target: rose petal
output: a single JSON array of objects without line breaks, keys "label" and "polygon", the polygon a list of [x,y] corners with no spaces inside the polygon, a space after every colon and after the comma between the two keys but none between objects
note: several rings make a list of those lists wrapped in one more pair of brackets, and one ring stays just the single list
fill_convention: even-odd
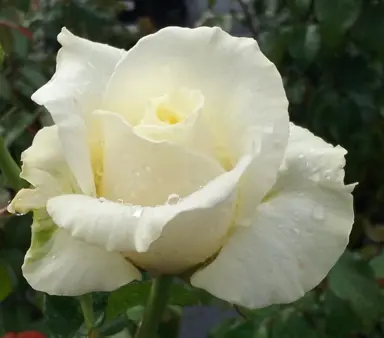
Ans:
[{"label": "rose petal", "polygon": [[49,82],[32,95],[32,99],[37,103],[46,106],[59,130],[59,134],[66,159],[80,187],[85,194],[94,194],[95,190],[89,153],[87,145],[87,134],[86,121],[87,115],[97,106],[109,77],[112,73],[115,66],[124,54],[125,51],[77,37],[64,28],[57,39],[62,45],[57,57],[56,73]]},{"label": "rose petal", "polygon": [[[291,125],[291,135],[284,165],[274,189],[259,207],[251,225],[237,228],[217,257],[212,263],[194,274],[191,279],[193,285],[204,289],[216,296],[231,302],[251,308],[257,308],[276,303],[286,303],[294,301],[316,285],[323,279],[345,249],[354,220],[351,186],[345,187],[342,181],[345,150],[339,147],[335,148],[314,136],[309,131]],[[313,172],[318,174],[314,180]],[[327,175],[332,172],[332,177]]]},{"label": "rose petal", "polygon": [[201,27],[195,29],[168,27],[142,39],[123,58],[118,64],[108,85],[103,104],[104,109],[122,114],[134,126],[140,122],[149,99],[163,95],[179,88],[187,88],[199,90],[204,97],[204,106],[202,110],[203,125],[213,137],[213,154],[227,170],[231,169],[244,154],[251,153],[257,155],[246,176],[241,194],[246,196],[252,193],[252,199],[243,201],[239,211],[246,217],[254,214],[254,205],[260,201],[273,184],[282,161],[288,137],[288,105],[281,78],[276,68],[261,52],[256,41],[249,38],[235,38],[218,28]]},{"label": "rose petal", "polygon": [[32,241],[31,246],[26,255],[24,264],[22,268],[23,274],[31,286],[35,289],[53,295],[75,296],[95,291],[112,291],[127,283],[141,278],[139,271],[130,263],[117,253],[108,252],[102,248],[85,243],[72,237],[65,231],[57,228],[47,214],[42,210],[35,212],[34,222],[32,226]]},{"label": "rose petal", "polygon": [[152,206],[164,204],[170,195],[177,195],[184,197],[196,191],[216,177],[223,173],[223,170],[215,160],[200,154],[192,152],[181,147],[167,142],[151,142],[136,135],[131,127],[119,115],[106,112],[99,112],[94,115],[99,122],[102,147],[97,148],[104,153],[100,155],[103,161],[98,188],[98,195],[113,201],[118,201],[145,206]]},{"label": "rose petal", "polygon": [[[171,272],[179,272],[206,259],[218,250],[232,223],[234,214],[237,184],[242,174],[249,164],[249,157],[243,159],[233,171],[221,175],[193,194],[183,199],[178,204],[150,207],[130,206],[80,195],[67,195],[55,197],[48,202],[48,212],[58,226],[70,232],[72,236],[85,240],[86,242],[103,246],[108,250],[125,251],[130,258],[133,253],[133,260],[148,268]],[[144,254],[139,257],[133,252],[145,252],[149,250],[148,256]]]},{"label": "rose petal", "polygon": [[56,125],[49,127],[45,127],[38,132],[33,141],[32,146],[23,152],[21,158],[23,163],[21,177],[33,185],[36,189],[24,189],[20,190],[7,209],[11,212],[27,213],[30,210],[44,207],[49,198],[55,196],[65,193],[70,193],[79,192],[79,189],[65,160],[58,135],[58,129]]}]

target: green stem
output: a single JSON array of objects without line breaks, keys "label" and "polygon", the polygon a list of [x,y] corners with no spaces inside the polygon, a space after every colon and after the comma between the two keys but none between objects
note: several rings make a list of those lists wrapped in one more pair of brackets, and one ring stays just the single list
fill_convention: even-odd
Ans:
[{"label": "green stem", "polygon": [[4,175],[11,186],[16,192],[23,187],[23,183],[20,177],[20,169],[10,154],[5,144],[4,140],[0,135],[0,167]]},{"label": "green stem", "polygon": [[165,310],[172,283],[172,276],[164,275],[165,276],[160,276],[153,280],[151,289],[148,300],[141,323],[136,333],[135,338],[151,338],[155,337],[157,330],[162,318],[164,310]]},{"label": "green stem", "polygon": [[89,338],[99,338],[100,336],[98,331],[95,326],[95,320],[93,310],[93,305],[92,296],[90,295],[85,295],[78,297],[82,311],[84,319],[84,323],[87,329]]}]

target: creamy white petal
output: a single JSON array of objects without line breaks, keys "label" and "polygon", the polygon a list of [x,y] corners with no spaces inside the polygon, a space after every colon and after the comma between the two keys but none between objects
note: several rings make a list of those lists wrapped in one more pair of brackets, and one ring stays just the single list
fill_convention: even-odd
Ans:
[{"label": "creamy white petal", "polygon": [[64,28],[57,38],[63,47],[58,52],[56,71],[51,80],[32,95],[32,99],[37,103],[47,108],[59,130],[59,134],[66,159],[80,187],[85,194],[94,194],[94,188],[90,157],[87,145],[87,133],[86,122],[87,114],[97,107],[107,82],[115,66],[124,54],[125,51],[101,44],[93,42],[77,37]]},{"label": "creamy white petal", "polygon": [[131,127],[119,115],[105,112],[99,112],[94,115],[99,123],[102,142],[103,160],[101,179],[98,185],[98,195],[113,201],[121,201],[125,203],[147,206],[161,205],[167,202],[168,197],[175,194],[184,197],[196,191],[216,177],[223,173],[223,170],[215,160],[198,153],[194,153],[187,149],[167,142],[151,142],[136,135]]},{"label": "creamy white petal", "polygon": [[[50,81],[34,93],[32,99],[40,105],[44,105],[48,102],[65,99],[75,99],[79,105],[81,113],[91,112],[99,101],[108,80],[119,60],[125,55],[125,51],[103,44],[94,42],[75,36],[64,27],[58,36],[58,41],[62,46],[58,53],[56,63],[56,72]],[[55,112],[51,112],[51,113],[55,119]],[[74,112],[67,112],[70,114]]]},{"label": "creamy white petal", "polygon": [[[226,234],[233,221],[236,203],[236,187],[239,179],[251,160],[246,156],[234,170],[221,175],[193,194],[183,199],[178,204],[170,204],[153,207],[146,207],[125,205],[102,199],[97,199],[82,195],[67,195],[55,197],[48,202],[47,210],[57,225],[70,232],[72,236],[93,244],[104,246],[108,250],[114,250],[124,252],[136,262],[148,268],[169,272],[179,272],[206,259],[217,251],[221,245]],[[143,253],[149,250],[148,254],[134,255],[135,251]]]},{"label": "creamy white petal", "polygon": [[41,129],[36,135],[31,146],[22,153],[21,159],[23,163],[22,168],[21,177],[33,185],[34,189],[24,189],[20,190],[8,208],[9,212],[15,212],[24,213],[30,210],[44,207],[49,198],[57,195],[77,192],[79,189],[65,160],[58,135],[58,130],[57,126],[52,126]]},{"label": "creamy white petal", "polygon": [[204,98],[200,91],[181,88],[156,98],[149,100],[149,102],[142,120],[134,128],[135,133],[146,139],[158,142],[166,141],[170,143],[180,145],[189,149],[203,153],[209,156],[214,155],[213,142],[213,138],[208,128],[205,124],[203,116],[201,112],[204,106]]},{"label": "creamy white petal", "polygon": [[34,222],[32,226],[32,240],[31,247],[26,255],[24,264],[22,268],[24,277],[34,289],[53,295],[75,296],[96,291],[112,291],[129,282],[141,279],[140,272],[119,253],[108,252],[101,248],[83,242],[70,236],[65,230],[58,229],[44,211],[35,212]]},{"label": "creamy white petal", "polygon": [[[214,155],[229,171],[244,154],[251,152],[257,155],[244,184],[242,194],[246,195],[252,192],[254,202],[260,201],[275,181],[277,172],[282,160],[288,137],[288,104],[280,76],[276,68],[261,52],[255,40],[248,38],[234,38],[218,28],[201,27],[196,29],[169,27],[142,39],[124,57],[118,64],[108,85],[102,108],[122,114],[134,126],[140,122],[147,103],[150,98],[158,97],[179,88],[199,89],[204,97],[204,105],[202,112],[204,123],[213,137]],[[249,214],[251,206],[246,201],[242,207],[244,214]]]},{"label": "creamy white petal", "polygon": [[[248,226],[237,227],[213,263],[195,273],[191,279],[193,285],[204,289],[222,299],[251,308],[263,307],[271,304],[292,302],[317,285],[326,275],[345,249],[354,220],[351,186],[344,186],[342,181],[345,150],[339,147],[335,148],[314,136],[309,131],[291,125],[291,136],[284,165],[274,188],[263,203],[258,208],[252,223]],[[317,173],[314,179],[313,172]]]}]

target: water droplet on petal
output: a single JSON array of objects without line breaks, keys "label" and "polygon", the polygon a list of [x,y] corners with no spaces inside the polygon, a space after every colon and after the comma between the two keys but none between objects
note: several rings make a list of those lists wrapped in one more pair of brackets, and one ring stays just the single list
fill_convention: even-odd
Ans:
[{"label": "water droplet on petal", "polygon": [[305,158],[304,157],[304,154],[300,154],[298,157],[301,159]]},{"label": "water droplet on petal", "polygon": [[143,212],[143,207],[140,206],[134,211],[133,216],[133,217],[140,218],[142,216]]},{"label": "water droplet on petal", "polygon": [[52,260],[55,260],[57,258],[56,255],[53,255],[52,258]]},{"label": "water droplet on petal", "polygon": [[15,216],[24,216],[25,214],[26,213],[17,212],[16,211]]},{"label": "water droplet on petal", "polygon": [[178,204],[176,203],[180,202],[181,198],[179,195],[175,194],[170,194],[172,195],[169,195],[166,203],[171,205]]},{"label": "water droplet on petal", "polygon": [[324,209],[320,204],[313,209],[313,211],[312,215],[314,219],[320,221],[324,220],[325,216]]}]

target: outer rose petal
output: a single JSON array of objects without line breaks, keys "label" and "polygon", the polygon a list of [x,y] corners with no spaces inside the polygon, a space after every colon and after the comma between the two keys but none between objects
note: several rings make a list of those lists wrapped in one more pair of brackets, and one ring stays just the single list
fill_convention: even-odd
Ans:
[{"label": "outer rose petal", "polygon": [[26,255],[24,264],[22,268],[24,277],[34,289],[55,295],[75,296],[95,291],[112,291],[127,283],[141,278],[139,271],[118,253],[107,252],[102,248],[88,244],[71,237],[66,231],[57,228],[44,210],[35,211],[32,229],[32,244]]},{"label": "outer rose petal", "polygon": [[288,145],[285,162],[275,187],[265,202],[258,207],[252,225],[236,229],[213,263],[195,273],[191,279],[193,285],[204,289],[222,299],[251,308],[263,307],[271,304],[292,302],[314,287],[323,279],[345,249],[354,219],[351,187],[345,187],[342,181],[345,150],[339,147],[335,148],[303,129],[292,125],[290,141]]},{"label": "outer rose petal", "polygon": [[144,207],[124,205],[80,195],[68,195],[55,197],[48,202],[48,211],[56,224],[70,232],[73,236],[94,244],[101,245],[110,250],[124,251],[128,257],[146,269],[157,270],[161,272],[178,273],[190,267],[207,259],[219,249],[233,221],[235,205],[237,183],[249,164],[251,158],[245,157],[234,170],[221,175],[193,194],[182,200],[177,204],[152,207]]},{"label": "outer rose petal", "polygon": [[86,117],[98,104],[107,82],[116,64],[125,53],[125,51],[101,44],[92,42],[75,36],[64,28],[57,38],[63,47],[58,54],[56,72],[49,82],[32,95],[32,99],[37,103],[46,107],[51,114],[53,119],[59,130],[59,134],[66,159],[80,187],[85,194],[94,194],[94,186],[89,151],[86,143],[87,139]]},{"label": "outer rose petal", "polygon": [[204,123],[213,137],[214,150],[213,154],[227,170],[232,168],[243,155],[251,152],[256,155],[244,182],[241,194],[245,196],[252,193],[252,202],[244,201],[241,206],[244,217],[254,213],[253,203],[260,201],[273,184],[282,161],[288,137],[288,104],[280,76],[276,68],[261,52],[255,40],[248,38],[234,38],[218,28],[201,27],[194,29],[169,27],[142,39],[129,51],[118,64],[108,85],[103,104],[103,109],[116,112],[122,115],[133,125],[137,125],[142,119],[148,99],[157,97],[180,88],[198,89],[204,97],[204,106],[201,113]]},{"label": "outer rose petal", "polygon": [[58,135],[58,126],[44,127],[36,134],[31,147],[24,151],[21,158],[23,163],[21,177],[33,185],[36,189],[21,189],[7,209],[11,212],[25,213],[32,209],[36,209],[45,207],[47,200],[51,197],[66,193],[70,193],[79,192],[79,189],[65,160]]}]

